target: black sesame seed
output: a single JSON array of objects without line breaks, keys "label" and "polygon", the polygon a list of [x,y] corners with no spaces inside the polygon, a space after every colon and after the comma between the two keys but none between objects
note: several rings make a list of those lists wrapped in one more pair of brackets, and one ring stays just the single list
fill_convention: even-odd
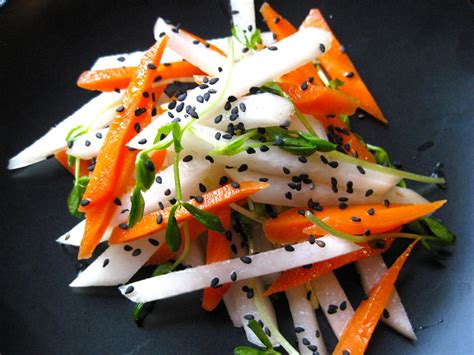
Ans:
[{"label": "black sesame seed", "polygon": [[358,171],[362,174],[364,175],[365,173],[365,169],[363,167],[359,166],[357,166]]},{"label": "black sesame seed", "polygon": [[228,181],[228,180],[227,176],[223,176],[219,179],[219,183],[221,186],[226,184]]},{"label": "black sesame seed", "polygon": [[375,212],[374,208],[371,208],[367,210],[367,214],[371,216],[375,214]]},{"label": "black sesame seed", "polygon": [[247,256],[243,256],[239,258],[241,259],[240,260],[245,264],[250,264],[252,261],[253,260],[249,257]]},{"label": "black sesame seed", "polygon": [[240,184],[234,181],[231,183],[231,186],[234,188],[240,188]]},{"label": "black sesame seed", "polygon": [[147,143],[147,140],[148,139],[144,138],[140,140],[139,139],[138,144],[142,145]]},{"label": "black sesame seed", "polygon": [[216,116],[214,120],[215,124],[217,124],[221,122],[223,118],[223,116],[221,115],[217,115],[219,116]]},{"label": "black sesame seed", "polygon": [[326,51],[325,45],[321,43],[319,46],[320,51],[323,53]]},{"label": "black sesame seed", "polygon": [[177,100],[181,102],[185,100],[187,97],[187,93],[184,93],[180,94],[177,98]]},{"label": "black sesame seed", "polygon": [[114,200],[114,202],[116,205],[121,206],[122,204],[121,200],[119,199],[121,198],[116,197]]},{"label": "black sesame seed", "polygon": [[159,246],[160,243],[158,243],[160,242],[152,238],[149,238],[148,241],[152,246]]},{"label": "black sesame seed", "polygon": [[200,183],[199,184],[199,189],[201,193],[205,193],[207,190],[206,186],[204,184]]},{"label": "black sesame seed", "polygon": [[302,341],[303,345],[307,346],[310,345],[310,341],[306,338],[303,338]]},{"label": "black sesame seed", "polygon": [[172,205],[176,204],[177,200],[174,198],[173,198],[169,200],[170,204]]},{"label": "black sesame seed", "polygon": [[216,132],[214,137],[215,137],[216,140],[220,140],[220,139],[222,135],[220,132]]},{"label": "black sesame seed", "polygon": [[137,116],[137,117],[144,113],[145,111],[146,113],[146,108],[137,108],[134,112],[135,116]]},{"label": "black sesame seed", "polygon": [[288,192],[285,193],[285,196],[288,200],[292,200],[292,193],[288,191]]},{"label": "black sesame seed", "polygon": [[210,287],[215,288],[219,285],[219,280],[220,282],[219,278],[216,277],[212,279],[210,285]]},{"label": "black sesame seed", "polygon": [[204,200],[203,197],[199,196],[196,196],[195,199],[198,203],[203,203]]},{"label": "black sesame seed", "polygon": [[133,248],[133,247],[129,245],[125,245],[124,248],[124,250],[128,252],[134,249]]},{"label": "black sesame seed", "polygon": [[291,252],[295,251],[294,247],[290,245],[287,245],[284,247],[285,251]]},{"label": "black sesame seed", "polygon": [[256,150],[252,147],[248,147],[246,150],[246,151],[248,154],[252,154],[256,153]]},{"label": "black sesame seed", "polygon": [[320,240],[316,240],[315,242],[317,246],[322,247],[320,248],[324,248],[326,245],[326,243],[324,241]]},{"label": "black sesame seed", "polygon": [[344,77],[348,78],[352,78],[354,77],[354,73],[352,72],[345,72],[344,75]]},{"label": "black sesame seed", "polygon": [[328,163],[329,166],[333,168],[337,168],[338,166],[338,162],[336,161],[332,161]]},{"label": "black sesame seed", "polygon": [[123,62],[127,59],[125,57],[121,56],[117,57],[117,59],[119,62]]},{"label": "black sesame seed", "polygon": [[104,268],[109,264],[110,260],[111,259],[106,258],[103,262],[102,268],[103,267]]},{"label": "black sesame seed", "polygon": [[350,352],[347,350],[343,350],[342,353],[342,355],[350,355]]},{"label": "black sesame seed", "polygon": [[288,168],[284,167],[282,169],[284,173],[288,175],[289,174],[291,174],[290,170]]},{"label": "black sesame seed", "polygon": [[305,264],[307,265],[303,265],[302,268],[306,269],[310,269],[314,266],[311,264]]},{"label": "black sesame seed", "polygon": [[294,328],[295,333],[301,333],[305,331],[305,328],[298,326]]},{"label": "black sesame seed", "polygon": [[230,121],[234,121],[238,119],[239,117],[239,115],[237,114],[231,114],[229,117],[229,119]]},{"label": "black sesame seed", "polygon": [[364,230],[363,234],[365,235],[363,236],[370,236],[371,235],[371,231],[369,229],[365,229],[367,230]]},{"label": "black sesame seed", "polygon": [[374,192],[372,189],[368,189],[365,193],[365,197],[367,197],[371,196]]},{"label": "black sesame seed", "polygon": [[251,321],[249,320],[254,320],[255,318],[253,315],[249,314],[245,315],[244,314],[244,319],[248,320]]},{"label": "black sesame seed", "polygon": [[330,304],[328,307],[327,312],[329,314],[333,314],[337,313],[338,307],[338,306]]},{"label": "black sesame seed", "polygon": [[238,168],[238,172],[243,172],[247,170],[248,170],[248,166],[247,164],[243,164]]},{"label": "black sesame seed", "polygon": [[349,199],[346,197],[340,197],[339,196],[338,201],[343,202],[347,202]]},{"label": "black sesame seed", "polygon": [[219,80],[219,78],[213,78],[209,80],[209,84],[212,85],[216,84]]},{"label": "black sesame seed", "polygon": [[127,294],[129,294],[133,292],[134,291],[134,287],[132,286],[128,286],[125,291],[124,293]]},{"label": "black sesame seed", "polygon": [[102,135],[100,132],[98,132],[94,135],[99,139],[102,139],[103,136]]},{"label": "black sesame seed", "polygon": [[204,101],[204,100],[203,96],[200,95],[196,97],[196,99],[199,103],[203,103]]},{"label": "black sesame seed", "polygon": [[157,218],[156,222],[158,225],[162,224],[163,220],[163,217],[160,213]]},{"label": "black sesame seed", "polygon": [[263,177],[258,179],[260,180],[259,181],[263,182],[267,182],[270,180],[267,178]]},{"label": "black sesame seed", "polygon": [[317,353],[316,353],[318,348],[316,345],[312,344],[310,345],[308,345],[307,348],[314,353],[319,354]]},{"label": "black sesame seed", "polygon": [[203,96],[203,97],[206,102],[209,101],[210,97],[210,93],[208,93],[212,90],[209,90],[209,92],[206,92]]},{"label": "black sesame seed", "polygon": [[138,248],[136,249],[132,252],[132,256],[139,256],[141,253],[141,249]]},{"label": "black sesame seed", "polygon": [[158,81],[162,80],[162,76],[159,75],[154,78],[154,82],[160,82]]},{"label": "black sesame seed", "polygon": [[388,310],[386,309],[384,309],[383,312],[383,316],[386,320],[387,319],[390,317],[390,314]]},{"label": "black sesame seed", "polygon": [[307,163],[307,158],[304,156],[299,156],[298,159],[301,163]]},{"label": "black sesame seed", "polygon": [[80,201],[80,205],[84,207],[88,205],[89,205],[90,201],[91,200],[85,199],[84,199]]},{"label": "black sesame seed", "polygon": [[85,140],[85,146],[89,147],[91,144],[92,143],[88,140]]},{"label": "black sesame seed", "polygon": [[345,301],[344,301],[339,305],[339,309],[342,311],[346,310],[347,306],[347,302]]},{"label": "black sesame seed", "polygon": [[361,218],[354,216],[352,216],[351,219],[351,221],[356,222],[361,222]]},{"label": "black sesame seed", "polygon": [[338,207],[341,209],[346,209],[348,206],[346,203],[342,202],[340,203],[339,203]]},{"label": "black sesame seed", "polygon": [[273,51],[279,50],[278,49],[278,47],[276,46],[272,46],[268,47],[268,50]]},{"label": "black sesame seed", "polygon": [[269,149],[269,147],[265,145],[263,145],[258,149],[262,152],[267,152]]},{"label": "black sesame seed", "polygon": [[170,189],[166,189],[164,192],[164,193],[165,196],[169,196],[171,194],[171,190]]},{"label": "black sesame seed", "polygon": [[224,106],[224,109],[227,111],[231,109],[231,104],[230,102],[226,102]]},{"label": "black sesame seed", "polygon": [[280,17],[276,16],[278,17],[275,17],[273,21],[275,23],[273,24],[278,24],[280,20]]},{"label": "black sesame seed", "polygon": [[280,138],[276,138],[273,144],[273,145],[278,146],[283,145],[284,143],[284,141]]},{"label": "black sesame seed", "polygon": [[304,82],[300,85],[301,90],[306,90],[308,88],[308,84],[306,81]]},{"label": "black sesame seed", "polygon": [[299,214],[303,216],[305,215],[305,210],[304,209],[300,209],[296,212]]},{"label": "black sesame seed", "polygon": [[157,176],[155,180],[158,184],[161,184],[162,182],[162,177],[161,176]]},{"label": "black sesame seed", "polygon": [[237,254],[237,248],[235,244],[232,244],[231,247],[231,251],[234,253],[232,254]]},{"label": "black sesame seed", "polygon": [[248,299],[252,299],[254,296],[254,291],[251,287],[247,292],[247,297]]},{"label": "black sesame seed", "polygon": [[214,163],[214,161],[213,157],[212,157],[208,155],[204,158],[207,160],[211,163]]},{"label": "black sesame seed", "polygon": [[191,155],[186,155],[183,159],[184,162],[189,162],[193,160],[193,156]]},{"label": "black sesame seed", "polygon": [[308,239],[308,240],[311,245],[315,244],[316,240],[314,236],[315,235],[310,235]]},{"label": "black sesame seed", "polygon": [[163,210],[164,210],[164,205],[160,200],[158,204],[160,209]]},{"label": "black sesame seed", "polygon": [[390,205],[390,201],[388,199],[384,199],[383,204],[384,202],[384,206],[388,208]]},{"label": "black sesame seed", "polygon": [[184,103],[182,102],[176,106],[176,110],[179,114],[184,108]]}]

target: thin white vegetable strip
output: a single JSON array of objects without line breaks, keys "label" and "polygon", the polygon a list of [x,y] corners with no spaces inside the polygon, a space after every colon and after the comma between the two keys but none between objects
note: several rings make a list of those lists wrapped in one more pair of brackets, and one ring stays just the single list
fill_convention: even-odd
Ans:
[{"label": "thin white vegetable strip", "polygon": [[260,276],[293,268],[310,263],[321,261],[361,249],[360,247],[350,242],[331,236],[327,236],[319,239],[325,243],[323,247],[307,242],[296,244],[292,247],[293,251],[282,248],[242,258],[234,259],[176,272],[166,275],[151,278],[120,287],[121,292],[128,298],[135,302],[146,302],[170,297],[208,287],[214,278],[218,278],[220,284],[231,282],[230,275],[234,270],[237,274],[237,279],[242,280]]},{"label": "thin white vegetable strip", "polygon": [[8,169],[16,169],[30,165],[43,160],[49,156],[58,152],[66,149],[67,144],[65,138],[70,130],[80,125],[94,129],[101,128],[110,123],[115,116],[115,108],[119,106],[124,93],[113,93],[103,93],[97,96],[84,105],[79,109],[50,130],[42,137],[26,148],[14,157],[10,159]]},{"label": "thin white vegetable strip", "polygon": [[160,244],[164,243],[165,231],[162,231],[152,236],[125,244],[110,245],[87,269],[80,273],[74,281],[69,285],[72,287],[109,286],[111,286],[125,283],[139,270],[156,251]]},{"label": "thin white vegetable strip", "polygon": [[[242,31],[245,36],[250,40],[256,28],[255,17],[255,8],[253,0],[231,0],[230,5],[232,17],[232,24],[239,30],[237,31]],[[246,50],[244,45],[238,41],[235,41],[234,47],[234,53],[242,58],[253,54],[248,48]]]},{"label": "thin white vegetable strip", "polygon": [[[394,289],[386,305],[385,310],[381,318],[383,322],[401,334],[414,341],[417,339],[405,309],[402,303],[399,295],[396,289]],[[381,255],[373,255],[355,262],[357,270],[361,277],[361,281],[365,292],[369,293],[372,288],[376,286],[386,272],[387,268]]]},{"label": "thin white vegetable strip", "polygon": [[320,305],[333,331],[338,338],[341,336],[346,326],[354,313],[354,311],[345,293],[333,272],[329,272],[329,273],[312,281],[311,284],[314,291],[315,292]]},{"label": "thin white vegetable strip", "polygon": [[[198,88],[188,91],[183,106],[191,105],[196,113],[208,109],[206,116],[200,118],[201,122],[210,119],[214,119],[215,115],[222,110],[226,101],[229,96],[239,97],[247,93],[251,87],[260,86],[310,61],[321,54],[319,43],[329,48],[331,39],[330,35],[326,32],[312,28],[300,31],[278,43],[278,50],[263,50],[233,66],[230,81],[226,83],[228,76],[227,70],[223,64],[224,69],[219,78],[218,82],[211,86],[217,93],[212,94],[209,101],[198,102],[197,97],[203,95],[208,92],[208,88],[202,89]],[[153,140],[161,124],[160,119],[169,113],[164,113],[144,129],[133,139],[128,144],[129,148],[146,149],[152,146]],[[189,119],[175,109],[168,110],[176,117],[181,118],[181,125],[185,124]],[[213,101],[224,89],[228,83],[224,98],[218,102]],[[300,50],[303,45],[308,51]]]},{"label": "thin white vegetable strip", "polygon": [[[236,127],[240,122],[244,124],[246,130],[260,127],[287,126],[290,124],[291,116],[294,111],[293,106],[290,101],[279,96],[269,93],[263,93],[261,94],[245,96],[232,103],[230,110],[224,110],[220,112],[222,119],[217,123],[213,120],[206,123],[207,125],[220,130],[225,130],[230,122]],[[230,119],[232,115],[232,111],[236,106],[239,110],[238,117]],[[244,107],[245,111],[242,111],[241,107]]]},{"label": "thin white vegetable strip", "polygon": [[[304,114],[304,115],[307,120],[309,124],[314,130],[316,133],[318,137],[323,139],[328,140],[326,132],[324,127],[320,121],[314,117],[313,116]],[[307,132],[306,128],[303,124],[297,117],[293,117],[291,121],[290,125],[287,129],[297,131]]]},{"label": "thin white vegetable strip", "polygon": [[108,128],[104,128],[98,130],[90,131],[78,137],[73,143],[72,147],[68,147],[67,154],[78,158],[87,160],[98,156],[99,153],[109,129]]},{"label": "thin white vegetable strip", "polygon": [[[126,66],[138,66],[145,52],[141,51],[137,51],[135,52],[118,54],[99,57],[91,68],[90,70],[100,70],[114,68],[118,68]],[[170,62],[181,61],[182,57],[180,56],[168,47],[166,47],[163,54],[161,62]]]},{"label": "thin white vegetable strip", "polygon": [[231,288],[226,293],[223,298],[224,303],[230,318],[234,326],[235,327],[239,327],[237,328],[243,327],[243,324],[240,315],[240,309],[237,304],[235,300],[235,298],[233,294],[233,290],[234,290],[238,291],[237,287],[237,283],[231,286]]},{"label": "thin white vegetable strip", "polygon": [[155,39],[159,40],[162,33],[165,33],[168,37],[167,46],[191,63],[210,75],[217,75],[219,72],[218,67],[224,67],[225,58],[218,53],[205,47],[204,43],[199,43],[195,44],[195,39],[192,37],[181,31],[177,33],[173,31],[173,26],[168,25],[162,18],[158,18],[154,28]]},{"label": "thin white vegetable strip", "polygon": [[295,331],[298,341],[298,346],[299,350],[302,355],[313,355],[316,351],[321,355],[327,354],[327,351],[313,307],[310,301],[307,300],[307,292],[304,286],[300,286],[286,290],[286,293],[292,317]]}]

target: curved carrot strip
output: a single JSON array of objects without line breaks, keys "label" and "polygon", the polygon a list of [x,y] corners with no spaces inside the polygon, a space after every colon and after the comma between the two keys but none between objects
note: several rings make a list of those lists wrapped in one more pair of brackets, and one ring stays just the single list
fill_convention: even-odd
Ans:
[{"label": "curved carrot strip", "polygon": [[356,355],[362,355],[365,351],[376,326],[393,291],[395,282],[404,264],[418,240],[414,240],[409,246],[388,270],[377,285],[371,291],[368,299],[361,302],[344,331],[333,353],[339,355],[347,354]]},{"label": "curved carrot strip", "polygon": [[349,57],[337,39],[324,19],[319,9],[312,9],[300,27],[316,27],[327,31],[332,34],[332,44],[330,49],[318,58],[322,66],[331,79],[339,79],[343,81],[344,85],[340,87],[340,90],[359,100],[359,107],[361,108],[380,121],[388,123],[370,92],[362,80]]},{"label": "curved carrot strip", "polygon": [[[195,206],[206,211],[214,211],[231,203],[242,199],[269,186],[267,183],[257,182],[244,182],[238,186],[234,185],[235,183],[229,184],[204,194],[202,203],[199,203],[194,200],[188,201]],[[116,228],[109,239],[109,244],[117,244],[139,239],[157,232],[166,228],[170,207],[164,209],[166,210],[153,212],[147,215],[138,223],[134,227],[127,229]],[[183,208],[179,208],[176,212],[175,217],[179,223],[192,219],[191,214]],[[158,224],[156,219],[162,215],[162,223]]]},{"label": "curved carrot strip", "polygon": [[154,76],[155,67],[159,65],[167,40],[166,36],[161,42],[152,46],[142,58],[139,68],[131,82],[123,99],[123,111],[119,112],[113,121],[97,159],[96,165],[85,193],[83,199],[89,201],[87,205],[81,207],[81,211],[86,213],[86,226],[79,252],[79,258],[87,258],[91,256],[107,227],[117,207],[114,203],[114,199],[123,195],[129,185],[134,169],[137,152],[129,150],[126,145],[137,133],[137,127],[145,127],[151,120],[152,95],[143,95],[144,92],[150,92]]},{"label": "curved carrot strip", "polygon": [[282,82],[278,84],[290,97],[293,102],[299,110],[305,113],[317,116],[328,115],[338,115],[342,114],[346,115],[350,115],[354,113],[357,107],[358,102],[346,94],[341,91],[322,86],[309,85],[303,90],[300,85]]},{"label": "curved carrot strip", "polygon": [[[394,228],[411,222],[424,216],[431,214],[445,204],[447,200],[442,200],[431,203],[414,205],[401,205],[387,208],[383,205],[361,206],[351,206],[342,211],[335,207],[332,207],[332,213],[327,214],[322,220],[336,229],[348,234],[359,235],[368,230],[373,234],[382,233],[386,232]],[[325,232],[317,226],[313,225],[304,229],[305,234],[323,235]],[[374,211],[373,216],[367,212],[371,207]]]},{"label": "curved carrot strip", "polygon": [[[273,32],[277,40],[281,40],[297,32],[296,28],[272,8],[268,3],[265,3],[261,6],[260,11],[264,18],[271,32]],[[312,63],[308,63],[283,76],[278,81],[293,83],[299,85],[311,78],[312,84],[323,86],[323,84],[318,75],[317,72]]]},{"label": "curved carrot strip", "polygon": [[[211,230],[209,230],[207,239],[206,264],[227,260],[231,258],[230,242],[221,234]],[[230,284],[226,284],[216,288],[206,288],[203,293],[202,308],[208,311],[214,310],[230,287]],[[231,211],[229,207],[225,207],[226,218],[221,219],[226,230],[230,230],[231,224]]]},{"label": "curved carrot strip", "polygon": [[[345,233],[356,235],[363,235],[368,229],[372,233],[383,233],[410,222],[433,212],[446,203],[445,199],[433,203],[413,205],[392,205],[386,208],[383,204],[351,205],[344,209],[341,209],[337,206],[327,206],[321,211],[314,211],[314,215],[330,226]],[[327,233],[321,229],[314,225],[298,212],[300,209],[294,208],[279,214],[276,218],[267,220],[263,226],[264,231],[266,236],[271,242],[285,244],[298,242],[308,237],[306,235],[323,235]]]},{"label": "curved carrot strip", "polygon": [[363,248],[351,253],[346,254],[338,257],[321,262],[310,264],[312,267],[301,267],[284,271],[265,292],[264,295],[268,296],[275,293],[285,291],[291,288],[303,285],[326,274],[331,271],[361,259],[384,252],[391,246],[393,239],[391,238],[386,240],[383,248],[374,247],[367,243],[361,245]]},{"label": "curved carrot strip", "polygon": [[[55,154],[55,159],[67,170],[73,175],[75,174],[75,170],[74,166],[69,165],[67,160],[68,160],[66,151],[60,151]],[[80,176],[88,176],[89,172],[88,168],[90,164],[90,160],[82,160],[81,158],[80,165]]]},{"label": "curved carrot strip", "polygon": [[[122,67],[120,68],[114,68],[90,71],[86,71],[82,73],[77,82],[78,87],[89,90],[108,91],[113,91],[117,89],[126,89],[136,72],[138,67]],[[181,62],[175,62],[163,64],[160,64],[154,74],[154,79],[157,83],[162,80],[173,79],[185,77],[192,77],[195,75],[205,75],[205,73],[195,66],[187,62],[179,61]]]},{"label": "curved carrot strip", "polygon": [[369,151],[367,147],[356,134],[354,134],[338,116],[319,116],[318,119],[323,125],[327,131],[329,140],[337,144],[345,152],[362,160],[365,160],[374,163],[376,162],[374,155]]}]

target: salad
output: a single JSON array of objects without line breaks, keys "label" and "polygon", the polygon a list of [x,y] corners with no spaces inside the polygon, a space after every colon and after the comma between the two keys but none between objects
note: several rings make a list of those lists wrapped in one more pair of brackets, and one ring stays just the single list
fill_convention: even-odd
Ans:
[{"label": "salad", "polygon": [[[231,0],[232,26],[228,37],[207,41],[159,17],[153,30],[156,43],[146,51],[102,57],[78,78],[78,87],[101,93],[10,160],[9,169],[22,168],[53,156],[74,175],[72,190],[67,199],[67,210],[82,221],[56,240],[60,243],[78,247],[78,259],[90,259],[89,265],[71,282],[70,287],[118,286],[124,297],[134,302],[132,318],[140,326],[156,301],[202,289],[202,308],[212,312],[223,301],[234,326],[242,328],[250,345],[235,346],[234,354],[363,354],[379,320],[410,340],[417,338],[394,284],[411,251],[419,244],[435,257],[441,257],[437,248],[455,244],[455,235],[430,215],[447,203],[443,200],[431,202],[407,186],[410,181],[447,187],[440,167],[430,177],[400,170],[394,164],[385,149],[367,143],[350,127],[351,116],[361,110],[385,124],[387,120],[319,10],[312,8],[298,30],[266,2],[259,10],[270,32],[257,28],[253,0]],[[354,309],[333,271],[354,262],[367,297]],[[288,298],[297,344],[280,334],[272,296],[281,292]],[[314,311],[320,307],[338,341],[336,349],[327,348]],[[409,239],[408,247],[389,268],[381,256],[399,239]],[[150,264],[156,268],[144,279],[137,278],[137,272]],[[96,248],[102,243],[108,245],[102,253]]]}]

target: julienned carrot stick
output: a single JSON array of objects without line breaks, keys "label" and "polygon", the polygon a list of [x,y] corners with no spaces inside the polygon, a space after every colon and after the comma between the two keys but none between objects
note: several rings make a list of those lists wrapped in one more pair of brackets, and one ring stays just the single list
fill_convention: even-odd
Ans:
[{"label": "julienned carrot stick", "polygon": [[[330,226],[348,234],[361,235],[365,233],[369,230],[372,234],[385,232],[429,214],[440,208],[446,201],[442,200],[433,203],[413,205],[391,205],[387,207],[383,204],[351,205],[344,209],[341,209],[337,206],[327,206],[321,211],[314,211],[314,215]],[[303,215],[298,212],[302,209],[294,208],[279,214],[276,218],[267,220],[263,227],[266,236],[271,242],[284,244],[297,242],[306,238],[309,234],[318,235],[324,235],[325,231],[316,226],[312,225]]]},{"label": "julienned carrot stick", "polygon": [[[137,67],[122,67],[120,68],[115,68],[87,71],[83,72],[77,81],[77,85],[84,89],[102,91],[113,91],[117,89],[126,89],[137,70]],[[182,62],[173,62],[164,64],[160,64],[154,74],[154,82],[158,83],[163,80],[187,77],[192,77],[195,75],[206,75],[200,69],[190,63],[180,61]]]},{"label": "julienned carrot stick", "polygon": [[161,42],[151,47],[143,57],[139,67],[128,88],[123,100],[123,106],[119,109],[116,117],[112,122],[104,143],[97,159],[96,165],[83,198],[81,210],[86,213],[86,224],[84,236],[82,240],[79,252],[79,259],[90,257],[110,222],[114,212],[117,207],[114,203],[114,199],[123,195],[128,186],[134,170],[135,158],[137,153],[128,149],[125,144],[132,139],[142,127],[146,126],[151,120],[152,95],[144,95],[145,92],[150,92],[156,68],[159,64],[167,41],[165,36]]},{"label": "julienned carrot stick", "polygon": [[[260,11],[264,18],[269,29],[276,36],[276,40],[281,40],[297,32],[296,28],[272,8],[268,3],[264,3],[260,9]],[[299,85],[306,81],[311,80],[312,84],[322,86],[323,84],[318,75],[312,63],[308,63],[283,76],[279,81],[293,83]]]},{"label": "julienned carrot stick", "polygon": [[306,87],[301,85],[291,84],[282,82],[278,84],[289,96],[298,109],[304,113],[310,114],[315,116],[330,115],[350,115],[354,113],[357,107],[358,102],[343,92],[323,86],[307,85]]},{"label": "julienned carrot stick", "polygon": [[374,289],[369,293],[369,298],[361,303],[355,312],[350,322],[345,329],[333,353],[339,355],[347,354],[356,355],[363,355],[375,328],[382,314],[386,304],[394,288],[395,282],[404,264],[418,240],[414,240],[410,245],[388,270]]},{"label": "julienned carrot stick", "polygon": [[[386,207],[382,205],[351,206],[345,210],[341,211],[334,207],[330,208],[327,217],[323,217],[324,222],[341,231],[349,234],[358,235],[366,233],[368,230],[372,234],[383,233],[397,227],[411,222],[424,216],[431,214],[445,204],[447,200],[441,200],[432,203],[413,205],[400,205],[392,207]],[[317,226],[311,226],[304,230],[305,234],[323,235],[325,232]]]},{"label": "julienned carrot stick", "polygon": [[[240,185],[234,182],[207,193],[202,196],[204,202],[198,203],[195,199],[188,202],[199,208],[208,211],[215,211],[234,202],[242,199],[269,186],[267,183],[259,182],[245,182]],[[116,228],[109,239],[109,244],[118,244],[142,238],[166,228],[170,208],[166,208],[165,210],[153,212],[147,215],[138,223],[134,227],[126,229]],[[188,211],[183,208],[179,208],[176,212],[175,217],[179,223],[190,220],[192,217]],[[161,221],[161,223],[157,223],[157,219]]]},{"label": "julienned carrot stick", "polygon": [[264,295],[268,296],[274,293],[281,292],[294,287],[300,286],[317,278],[324,275],[329,272],[343,266],[364,258],[384,252],[391,246],[393,239],[387,239],[384,242],[384,247],[380,248],[374,247],[366,243],[363,248],[355,252],[350,253],[322,262],[311,264],[306,267],[301,267],[285,271],[280,275],[266,291]]},{"label": "julienned carrot stick", "polygon": [[[207,239],[206,260],[206,264],[227,260],[231,258],[230,241],[223,235],[209,229]],[[210,311],[214,310],[230,287],[229,283],[217,288],[206,288],[203,293],[203,297],[202,306],[204,310]],[[226,230],[230,230],[231,224],[231,211],[229,207],[225,207],[225,210],[227,217],[222,219],[223,225]]]},{"label": "julienned carrot stick", "polygon": [[318,58],[325,71],[329,76],[331,80],[338,79],[343,81],[344,85],[340,87],[340,90],[359,100],[359,107],[361,108],[382,122],[386,123],[387,121],[370,92],[362,80],[346,52],[332,32],[321,13],[318,9],[312,9],[300,27],[316,27],[327,31],[333,34],[333,36],[331,48]]}]

